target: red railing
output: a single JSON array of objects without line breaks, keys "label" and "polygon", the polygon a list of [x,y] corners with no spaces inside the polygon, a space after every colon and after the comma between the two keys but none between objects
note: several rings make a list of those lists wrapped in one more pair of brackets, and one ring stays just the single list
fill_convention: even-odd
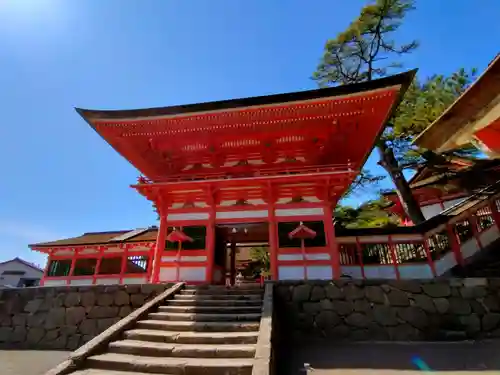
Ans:
[{"label": "red railing", "polygon": [[[338,236],[340,262],[345,276],[358,277],[374,277],[376,273],[395,278],[411,278],[426,277],[441,276],[455,266],[464,266],[464,260],[485,248],[500,237],[500,199],[499,186],[494,185],[473,196],[466,199],[437,216],[418,226],[405,228],[353,230],[343,230]],[[382,267],[393,267],[388,271]]]},{"label": "red railing", "polygon": [[138,178],[138,183],[143,184],[169,182],[226,179],[260,177],[284,175],[337,172],[352,173],[357,172],[351,168],[351,164],[333,164],[329,165],[307,166],[297,166],[283,165],[271,168],[262,168],[249,166],[239,167],[230,167],[227,171],[215,172],[203,172],[203,173],[190,170],[180,174],[173,175],[153,181],[147,178],[142,176]]}]

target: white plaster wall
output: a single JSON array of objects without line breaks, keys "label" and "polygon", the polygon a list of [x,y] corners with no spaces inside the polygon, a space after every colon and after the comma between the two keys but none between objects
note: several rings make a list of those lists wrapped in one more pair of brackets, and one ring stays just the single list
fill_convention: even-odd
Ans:
[{"label": "white plaster wall", "polygon": [[180,267],[179,275],[180,281],[205,281],[206,277],[206,267]]},{"label": "white plaster wall", "polygon": [[457,264],[454,253],[453,252],[449,252],[445,254],[445,255],[435,262],[436,275],[439,276],[443,275],[446,272]]},{"label": "white plaster wall", "polygon": [[303,280],[304,278],[304,267],[302,266],[279,266],[278,269],[278,279],[281,280]]},{"label": "white plaster wall", "polygon": [[175,281],[176,277],[176,267],[161,267],[159,273],[159,281]]},{"label": "white plaster wall", "polygon": [[258,210],[254,211],[249,210],[245,211],[228,211],[216,212],[216,218],[219,219],[228,219],[249,218],[267,218],[268,216],[268,210]]},{"label": "white plaster wall", "polygon": [[[0,264],[0,285],[4,286],[5,285],[16,287],[19,285],[21,278],[30,279],[35,279],[40,280],[43,276],[43,272],[39,271],[20,262],[16,260],[11,261]],[[23,272],[23,275],[13,275],[3,274],[7,271]]]},{"label": "white plaster wall", "polygon": [[148,283],[148,281],[147,277],[137,277],[135,278],[123,278],[123,284],[143,284]]},{"label": "white plaster wall", "polygon": [[341,275],[345,275],[349,276],[354,279],[361,279],[363,278],[361,268],[360,266],[341,266]]},{"label": "white plaster wall", "polygon": [[209,217],[209,213],[205,213],[201,212],[202,213],[176,213],[168,214],[167,217],[167,221],[175,221],[194,220],[207,220]]},{"label": "white plaster wall", "polygon": [[100,278],[96,279],[96,284],[99,285],[107,285],[120,284],[120,279],[118,278]]},{"label": "white plaster wall", "polygon": [[75,286],[91,285],[93,284],[93,280],[91,279],[75,279],[70,281],[70,285]]},{"label": "white plaster wall", "polygon": [[66,280],[45,280],[43,286],[61,286],[66,285]]},{"label": "white plaster wall", "polygon": [[441,205],[438,203],[435,204],[422,206],[421,207],[422,213],[425,219],[428,219],[437,215],[441,213],[442,211]]},{"label": "white plaster wall", "polygon": [[432,270],[428,264],[409,264],[405,265],[400,263],[398,268],[401,279],[432,279],[433,277]]},{"label": "white plaster wall", "polygon": [[368,279],[372,278],[379,279],[396,279],[396,275],[395,268],[392,266],[376,266],[368,265],[364,267],[365,277]]},{"label": "white plaster wall", "polygon": [[307,266],[306,270],[307,274],[307,279],[310,280],[330,280],[333,278],[332,267],[330,266]]},{"label": "white plaster wall", "polygon": [[320,208],[311,208],[289,209],[276,209],[275,212],[275,216],[279,217],[292,216],[290,217],[297,216],[306,216],[319,215],[323,215],[324,211],[323,208],[319,207]]}]

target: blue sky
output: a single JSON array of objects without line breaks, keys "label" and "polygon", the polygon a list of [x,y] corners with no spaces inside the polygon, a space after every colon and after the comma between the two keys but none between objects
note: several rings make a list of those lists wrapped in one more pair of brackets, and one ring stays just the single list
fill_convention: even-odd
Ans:
[{"label": "blue sky", "polygon": [[[44,263],[43,256],[29,251],[26,244],[77,235],[84,232],[134,228],[154,224],[155,216],[149,203],[128,186],[136,180],[137,172],[101,139],[74,111],[74,107],[109,109],[121,109],[173,105],[302,90],[315,88],[315,83],[309,79],[321,55],[324,42],[345,28],[366,2],[361,0],[69,0],[0,0],[0,128],[2,172],[0,187],[0,261],[17,256],[39,263]],[[461,67],[477,67],[482,71],[498,51],[500,1],[482,0],[480,6],[471,7],[471,0],[420,0],[399,34],[399,40],[419,39],[421,46],[413,55],[404,58],[405,68],[419,68],[421,76],[451,72]],[[368,167],[376,168],[372,157]]]}]

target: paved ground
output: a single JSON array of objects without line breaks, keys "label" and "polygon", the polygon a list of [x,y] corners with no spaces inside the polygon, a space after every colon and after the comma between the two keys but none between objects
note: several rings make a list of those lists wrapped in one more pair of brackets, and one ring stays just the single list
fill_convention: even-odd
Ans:
[{"label": "paved ground", "polygon": [[500,342],[467,343],[434,343],[404,344],[382,343],[378,344],[360,343],[346,344],[302,343],[286,350],[278,356],[278,375],[305,375],[304,364],[309,363],[313,370],[308,372],[309,375],[363,375],[382,374],[386,375],[399,374],[415,374],[420,371],[414,363],[414,358],[417,357],[424,361],[433,372],[446,372],[447,374],[474,375],[500,374]]},{"label": "paved ground", "polygon": [[21,350],[0,350],[0,375],[41,375],[67,358],[70,352],[58,351],[43,351]]}]

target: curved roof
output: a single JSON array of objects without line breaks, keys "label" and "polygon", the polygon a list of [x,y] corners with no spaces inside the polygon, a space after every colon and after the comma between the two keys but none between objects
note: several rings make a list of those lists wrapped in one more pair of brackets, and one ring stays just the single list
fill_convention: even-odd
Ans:
[{"label": "curved roof", "polygon": [[117,110],[97,110],[78,108],[74,108],[86,121],[97,120],[133,119],[151,117],[160,117],[185,114],[214,111],[220,111],[257,106],[269,105],[281,103],[319,99],[327,97],[342,96],[376,90],[398,85],[402,85],[401,94],[403,94],[412,81],[415,75],[417,70],[412,70],[403,73],[367,82],[304,91],[226,100],[183,105],[141,109]]}]

